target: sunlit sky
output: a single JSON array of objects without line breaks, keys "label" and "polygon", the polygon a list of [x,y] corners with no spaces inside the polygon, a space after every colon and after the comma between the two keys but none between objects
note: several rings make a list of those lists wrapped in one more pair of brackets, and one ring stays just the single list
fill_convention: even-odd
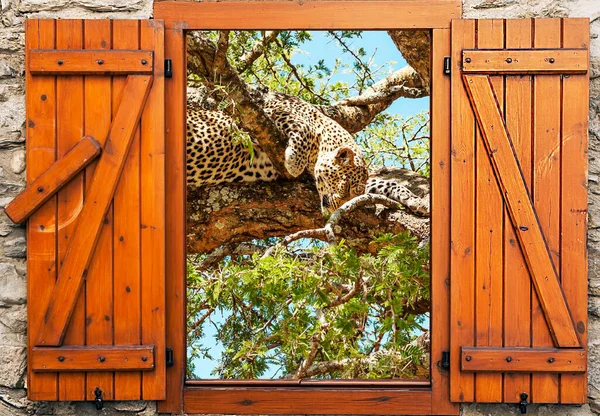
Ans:
[{"label": "sunlit sky", "polygon": [[[370,62],[372,70],[384,66],[386,71],[381,73],[373,80],[378,81],[390,73],[402,68],[407,65],[402,56],[387,33],[383,31],[362,32],[362,37],[345,41],[354,51],[361,47],[365,49],[367,55],[364,60],[366,63],[375,51],[374,59]],[[292,63],[306,65],[315,64],[322,58],[330,69],[334,67],[335,59],[339,58],[351,65],[354,59],[349,53],[344,54],[342,48],[337,41],[328,36],[326,32],[316,31],[312,33],[312,40],[302,44],[302,51],[292,56]],[[218,342],[210,343],[215,340],[216,330],[214,325],[206,324],[205,329],[204,347],[209,347],[210,354],[216,359],[212,360],[199,358],[194,360],[195,368],[195,377],[200,378],[216,378],[211,373],[218,363],[217,361],[224,349]],[[397,99],[386,112],[392,114],[399,114],[405,117],[429,110],[429,96],[418,99]],[[331,81],[346,81],[350,83],[354,80],[354,75],[349,70],[338,72]],[[220,313],[214,312],[213,319],[217,325],[225,319]],[[280,374],[275,374],[275,369],[264,374],[262,378],[270,378],[282,376]]]}]

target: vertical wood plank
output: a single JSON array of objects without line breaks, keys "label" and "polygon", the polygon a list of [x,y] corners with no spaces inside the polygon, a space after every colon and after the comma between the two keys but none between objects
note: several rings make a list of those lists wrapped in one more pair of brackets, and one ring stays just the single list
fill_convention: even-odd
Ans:
[{"label": "vertical wood plank", "polygon": [[[56,260],[56,235],[55,231],[56,217],[56,198],[52,197],[29,218],[27,229],[27,258],[28,316],[28,346],[30,351],[36,339],[43,316],[57,277]],[[55,161],[56,125],[55,117],[56,107],[56,92],[55,77],[33,77],[27,72],[26,77],[27,161],[27,184],[31,183]],[[33,20],[26,21],[26,50],[38,48],[55,49],[55,20]],[[28,399],[33,400],[56,400],[58,396],[58,377],[56,373],[41,374],[32,372],[31,366],[28,366]]]},{"label": "vertical wood plank", "polygon": [[165,375],[165,254],[165,174],[164,67],[164,30],[162,21],[147,20],[140,23],[141,48],[154,50],[154,60],[155,64],[154,81],[146,106],[142,115],[141,126],[140,192],[141,198],[141,272],[142,298],[141,302],[142,332],[142,343],[147,344],[155,344],[156,352],[155,371],[143,373],[142,396],[144,400],[162,400],[166,398]]},{"label": "vertical wood plank", "polygon": [[[126,345],[140,344],[141,340],[140,322],[141,324],[140,250],[140,133],[137,129],[113,200],[114,221],[114,343]],[[112,39],[113,49],[139,49],[139,20],[115,20],[113,24]],[[115,372],[115,400],[141,400],[141,372]],[[113,85],[112,108],[114,114],[117,110],[127,76],[113,76]]]},{"label": "vertical wood plank", "polygon": [[[502,346],[503,282],[502,278],[503,258],[503,234],[504,204],[484,141],[478,128],[476,143],[476,201],[475,296],[475,310],[476,346]],[[502,402],[502,373],[478,373],[475,377],[475,400],[479,402]],[[502,19],[477,21],[477,47],[481,49],[504,48],[504,23]],[[503,106],[504,76],[495,76],[491,78],[500,106]]]},{"label": "vertical wood plank", "polygon": [[[80,140],[84,132],[84,100],[83,77],[78,75],[57,76],[57,157],[61,158]],[[58,194],[57,218],[58,226],[58,271],[60,271],[72,235],[78,222],[77,216],[82,207],[84,194],[84,177],[82,173],[72,179]],[[56,43],[57,49],[72,49],[81,50],[83,46],[83,20],[56,20]],[[84,345],[85,339],[85,298],[80,292],[64,340],[64,345]],[[85,400],[85,373],[81,372],[59,374],[59,400]]]},{"label": "vertical wood plank", "polygon": [[450,347],[450,286],[450,174],[450,78],[444,74],[443,62],[445,57],[450,55],[450,29],[434,29],[432,33],[431,92],[435,99],[431,100],[431,150],[432,204],[431,227],[436,230],[431,236],[431,305],[431,363],[432,395],[432,414],[458,414],[458,406],[449,402],[450,386],[449,372],[434,363],[441,361],[442,351],[448,351]]},{"label": "vertical wood plank", "polygon": [[[113,282],[112,278],[113,264],[113,218],[112,207],[108,210],[89,269],[85,285],[86,309],[86,345],[111,345],[113,341]],[[85,134],[94,136],[103,146],[111,123],[111,78],[105,74],[96,76],[85,76]],[[86,20],[84,24],[84,31],[85,49],[111,49],[111,20]],[[114,400],[113,379],[113,372],[89,372],[86,377],[86,400],[94,400],[94,389],[99,388],[103,391],[103,397],[107,400]],[[86,170],[86,186],[90,185],[96,163],[92,163]]]},{"label": "vertical wood plank", "polygon": [[475,47],[475,20],[453,20],[452,25],[452,61],[455,65],[452,69],[451,81],[452,99],[451,190],[451,212],[461,214],[453,215],[451,223],[451,359],[451,401],[470,402],[474,400],[474,375],[460,372],[460,346],[474,345],[475,338],[474,313],[475,270],[475,153],[475,122],[469,99],[463,85],[460,68],[462,49]]},{"label": "vertical wood plank", "polygon": [[182,139],[185,135],[186,115],[186,81],[187,73],[185,36],[182,28],[167,27],[165,42],[165,53],[173,62],[173,76],[165,82],[166,95],[169,99],[169,110],[166,114],[166,186],[169,191],[169,197],[166,202],[166,275],[171,277],[166,281],[166,308],[167,347],[172,348],[175,356],[175,364],[167,369],[166,380],[167,395],[165,401],[158,402],[158,411],[166,413],[181,413],[183,408],[183,384],[186,362],[184,358],[186,353],[185,336],[186,332],[185,289],[186,264],[185,259],[185,224],[186,220],[185,209],[186,194],[185,143]]},{"label": "vertical wood plank", "polygon": [[[533,113],[534,123],[533,174],[533,201],[555,268],[560,272],[560,197],[561,123],[561,84],[560,75],[546,75],[534,77],[534,108]],[[561,44],[561,19],[534,19],[534,48],[559,48]],[[533,374],[531,401],[538,403],[558,403],[558,392],[559,374]],[[532,298],[532,347],[548,347],[554,345],[537,296],[534,291]]]},{"label": "vertical wood plank", "polygon": [[[530,275],[508,214],[506,212],[504,226],[505,233],[504,244],[504,277],[505,281],[504,304],[504,346],[509,347],[528,347],[532,344],[530,339],[531,317],[531,290]],[[506,83],[505,121],[527,185],[531,190],[532,112],[532,76],[506,76]],[[528,19],[512,19],[506,21],[506,48],[532,48],[532,21]],[[531,389],[530,384],[531,374],[506,373],[504,377],[504,402],[515,403],[520,402],[520,394],[524,392],[530,395]]]},{"label": "vertical wood plank", "polygon": [[[587,165],[588,131],[589,73],[585,75],[572,75],[563,77],[562,110],[562,123],[561,204],[561,272],[563,292],[568,303],[582,346],[587,350],[587,240]],[[561,374],[560,399],[561,403],[586,403],[587,395],[587,374]],[[589,21],[585,19],[564,19],[562,43],[564,48],[589,47]]]}]

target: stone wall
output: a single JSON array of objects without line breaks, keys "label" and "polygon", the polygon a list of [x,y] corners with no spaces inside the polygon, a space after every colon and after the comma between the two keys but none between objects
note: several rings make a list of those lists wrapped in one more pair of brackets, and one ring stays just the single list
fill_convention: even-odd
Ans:
[{"label": "stone wall", "polygon": [[[24,187],[25,156],[24,41],[23,22],[30,17],[71,18],[150,18],[152,11],[152,0],[0,0],[0,207],[4,206]],[[464,0],[464,17],[477,18],[553,17],[589,17],[592,21],[592,69],[590,116],[589,246],[590,340],[589,390],[590,406],[530,406],[529,415],[583,415],[600,414],[600,145],[600,8],[600,0]],[[24,228],[14,226],[4,213],[0,211],[0,416],[28,414],[43,415],[97,415],[95,408],[90,403],[31,403],[26,400],[26,297],[25,237]],[[101,414],[107,415],[118,414],[155,415],[154,402],[110,403]],[[516,406],[492,405],[473,405],[463,407],[463,415],[491,415],[518,414]]]}]

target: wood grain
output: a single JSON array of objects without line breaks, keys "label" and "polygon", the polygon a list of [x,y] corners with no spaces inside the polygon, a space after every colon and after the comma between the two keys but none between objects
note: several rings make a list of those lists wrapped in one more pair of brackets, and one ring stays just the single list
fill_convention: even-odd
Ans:
[{"label": "wood grain", "polygon": [[186,330],[187,332],[185,307],[186,301],[186,208],[185,204],[186,198],[186,145],[182,138],[186,136],[186,88],[187,72],[185,34],[181,28],[166,28],[165,33],[165,54],[171,58],[173,63],[173,77],[165,81],[165,93],[170,99],[170,110],[165,113],[166,132],[165,136],[166,144],[165,165],[166,163],[165,184],[171,198],[166,199],[165,209],[166,219],[166,266],[166,275],[171,277],[166,282],[165,290],[166,296],[166,346],[174,351],[174,365],[166,370],[166,400],[158,402],[158,411],[165,413],[180,413],[183,409],[183,393],[186,364]]},{"label": "wood grain", "polygon": [[14,223],[21,223],[27,219],[37,209],[53,196],[73,178],[79,173],[100,154],[101,148],[94,138],[89,136],[85,136],[68,152],[35,180],[22,192],[12,201],[6,206],[5,212]]},{"label": "wood grain", "polygon": [[[560,271],[559,239],[560,203],[560,85],[560,75],[547,75],[534,77],[533,94],[533,128],[532,167],[533,172],[532,185],[532,197],[556,270]],[[533,43],[535,48],[557,48],[561,46],[561,19],[533,19],[533,30],[534,36]],[[559,401],[559,374],[532,374],[532,382],[531,401],[538,403],[554,403]],[[537,293],[532,295],[532,347],[555,347]]]},{"label": "wood grain", "polygon": [[155,349],[153,345],[135,345],[133,346],[100,346],[96,347],[82,346],[52,348],[40,347],[33,348],[31,362],[34,372],[58,371],[62,372],[79,371],[116,371],[153,370],[155,366]]},{"label": "wood grain", "polygon": [[[587,233],[587,203],[588,127],[589,75],[573,75],[562,78],[562,135],[561,192],[561,282],[582,346],[587,351],[587,304],[587,284],[588,268],[586,239]],[[560,403],[582,404],[587,402],[587,378],[585,374],[562,374],[561,378]],[[590,25],[588,19],[563,19],[562,32],[563,47],[588,47],[590,36],[589,31]]]},{"label": "wood grain", "polygon": [[46,50],[37,49],[29,51],[28,69],[33,75],[56,74],[67,75],[65,74],[151,74],[153,70],[153,51],[133,50],[76,50]]},{"label": "wood grain", "polygon": [[[141,255],[140,228],[140,132],[138,124],[113,201],[113,241],[114,259],[113,282],[114,310],[114,341],[116,345],[141,344],[141,285],[140,281]],[[112,44],[114,49],[138,49],[140,44],[139,35],[140,22],[136,20],[119,20],[113,22],[112,33]],[[141,372],[119,372],[114,375],[115,400],[141,400]],[[113,113],[117,111],[119,103],[126,81],[126,76],[113,76],[112,84],[113,92],[112,103]]]},{"label": "wood grain", "polygon": [[[511,324],[504,326],[504,347],[531,347],[530,331],[531,327],[531,283],[528,269],[524,259],[508,212],[505,211],[504,228],[504,321]],[[533,76],[507,76],[505,83],[505,120],[512,142],[526,184],[531,190],[532,167],[531,155],[532,149],[532,94]],[[532,21],[528,19],[506,20],[506,47],[515,48],[530,48],[532,44]],[[519,373],[504,373],[504,402],[519,403],[521,392],[531,393],[530,375]]]},{"label": "wood grain", "polygon": [[[57,156],[62,157],[81,137],[84,133],[84,80],[82,76],[57,76]],[[76,176],[58,195],[57,213],[58,235],[57,251],[58,257],[58,271],[60,272],[68,246],[78,222],[78,216],[84,200],[84,173]],[[57,20],[56,24],[57,32],[57,47],[63,49],[83,49],[83,20]],[[68,373],[59,373],[58,388],[58,400],[85,400],[85,372],[70,372]],[[77,298],[75,309],[65,336],[65,345],[83,345],[85,341],[85,298],[81,292]]]},{"label": "wood grain", "polygon": [[[27,229],[27,248],[28,252],[27,269],[27,288],[28,298],[37,300],[28,304],[28,348],[30,353],[42,323],[45,307],[51,296],[56,279],[56,198],[52,198],[29,218]],[[56,96],[55,81],[53,77],[34,78],[26,71],[26,125],[27,151],[26,155],[27,167],[27,185],[31,183],[55,162],[56,126],[55,112],[56,108]],[[51,20],[36,20],[26,20],[26,51],[35,48],[55,48],[55,22]],[[54,373],[35,374],[28,365],[28,387],[27,392],[29,400],[56,400],[58,376]],[[27,356],[30,363],[30,354]]]},{"label": "wood grain", "polygon": [[[502,195],[498,186],[494,169],[488,156],[482,135],[478,129],[476,143],[476,206],[475,229],[476,234],[475,257],[475,325],[476,331],[475,340],[476,346],[502,346],[503,310],[503,233],[504,205]],[[504,21],[501,19],[477,21],[477,48],[504,48]],[[502,374],[478,374],[475,380],[475,401],[480,402],[502,402]],[[503,107],[504,78],[499,75],[491,78],[500,106]]]},{"label": "wood grain", "polygon": [[542,372],[546,373],[561,372],[585,372],[587,368],[587,357],[584,349],[522,348],[463,347],[461,355],[461,371],[490,372]]},{"label": "wood grain", "polygon": [[451,216],[450,181],[451,177],[450,166],[450,112],[450,78],[443,73],[444,57],[450,55],[450,29],[434,29],[432,34],[431,95],[436,98],[431,100],[431,226],[435,231],[431,236],[431,322],[430,326],[431,342],[431,405],[433,414],[458,414],[459,410],[458,406],[450,402],[450,372],[439,365],[443,351],[450,351],[450,222]]},{"label": "wood grain", "polygon": [[80,223],[75,232],[68,249],[64,263],[47,309],[37,342],[37,346],[59,346],[62,342],[67,324],[72,313],[77,294],[87,273],[87,268],[100,233],[101,226],[115,191],[117,181],[122,171],[125,159],[132,141],[134,131],[144,106],[152,79],[148,76],[130,76],[126,85],[118,112],[113,122],[104,147],[103,157],[99,161],[88,195],[82,209]]},{"label": "wood grain", "polygon": [[511,142],[495,97],[494,89],[488,76],[480,75],[465,75],[464,77],[478,122],[501,187],[518,238],[524,253],[542,308],[557,347],[578,347],[579,343],[557,274],[552,262],[544,234],[541,228],[535,209],[532,205],[522,173],[511,146]]},{"label": "wood grain", "polygon": [[[112,244],[113,222],[112,205],[103,219],[99,238],[88,269],[88,275],[84,283],[85,309],[85,339],[87,345],[111,345],[113,341],[113,249]],[[107,144],[107,139],[112,117],[111,98],[113,94],[111,77],[106,75],[87,75],[85,79],[85,126],[86,132],[92,132],[103,145]],[[104,20],[84,20],[84,48],[94,50],[110,50],[112,42],[111,36],[112,22]],[[112,400],[114,396],[113,374],[108,372],[94,372],[86,374],[86,399],[93,400],[95,396],[93,391],[97,388],[102,389],[105,400]],[[86,171],[86,202],[90,195],[90,191],[97,165],[93,163]]]},{"label": "wood grain", "polygon": [[235,28],[240,30],[279,29],[285,30],[342,29],[368,30],[398,28],[415,29],[449,28],[451,20],[461,18],[462,4],[460,0],[437,0],[433,3],[425,0],[382,1],[372,0],[367,2],[345,1],[314,1],[302,3],[279,1],[274,1],[255,3],[238,1],[218,2],[203,2],[199,3],[186,1],[154,2],[154,19],[164,20],[167,28],[172,28],[184,23],[188,30],[210,29],[210,30]]},{"label": "wood grain", "polygon": [[475,198],[475,121],[468,96],[463,86],[460,69],[461,55],[462,49],[475,47],[475,20],[454,20],[452,26],[452,60],[455,64],[451,77],[452,101],[451,186],[451,267],[451,366],[450,370],[451,386],[451,400],[457,402],[472,402],[475,398],[473,373],[461,373],[460,368],[460,347],[475,345],[474,305],[475,301]]},{"label": "wood grain", "polygon": [[475,50],[471,49],[463,50],[462,60],[463,64],[463,73],[512,74],[585,74],[589,68],[588,48],[578,48],[560,49],[556,48],[543,50],[529,49]]},{"label": "wood grain", "polygon": [[313,414],[316,409],[324,414],[371,414],[375,411],[380,414],[400,414],[427,415],[431,414],[431,392],[426,389],[381,389],[377,390],[367,389],[322,389],[290,387],[285,389],[261,388],[239,388],[234,390],[219,388],[185,388],[184,393],[184,412],[189,413],[262,414]]},{"label": "wood grain", "polygon": [[[148,103],[143,110],[140,127],[141,131],[140,154],[141,240],[141,282],[143,294],[141,301],[141,335],[142,343],[156,345],[157,351],[162,352],[156,356],[156,369],[152,372],[145,372],[142,376],[142,399],[147,400],[161,400],[166,398],[165,327],[165,220],[165,202],[167,189],[165,187],[165,149],[164,54],[164,27],[161,21],[148,20],[141,22],[140,33],[140,47],[154,50],[156,61],[153,86],[149,93]],[[184,143],[184,135],[179,138]]]}]

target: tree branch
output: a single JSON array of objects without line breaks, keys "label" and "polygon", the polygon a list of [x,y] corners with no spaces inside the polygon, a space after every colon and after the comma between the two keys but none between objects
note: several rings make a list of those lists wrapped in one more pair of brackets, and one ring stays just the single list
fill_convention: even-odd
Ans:
[{"label": "tree branch", "polygon": [[[188,189],[188,253],[209,253],[222,246],[233,246],[256,239],[288,236],[298,232],[325,228],[326,222],[321,213],[319,196],[312,182],[278,180],[274,182],[259,182],[243,184],[224,184]],[[399,201],[391,201],[380,195],[365,195],[351,201],[347,212],[348,205],[343,205],[344,210],[333,214],[329,221],[336,236],[344,238],[347,243],[361,252],[369,251],[369,244],[373,238],[385,233],[397,234],[407,230],[420,239],[427,239],[429,235],[429,221],[424,210],[428,209],[429,189],[429,179],[403,169],[384,169],[369,179],[368,187],[381,181],[386,181],[386,189],[379,189],[375,186],[373,192],[387,193],[394,198],[399,197]],[[316,238],[329,231],[321,231],[312,236]],[[389,207],[367,207],[375,203]]]},{"label": "tree branch", "polygon": [[267,46],[277,38],[280,32],[281,31],[266,31],[262,40],[258,42],[249,50],[242,56],[240,60],[240,64],[237,68],[238,72],[242,73],[249,69],[257,59],[265,53]]}]

